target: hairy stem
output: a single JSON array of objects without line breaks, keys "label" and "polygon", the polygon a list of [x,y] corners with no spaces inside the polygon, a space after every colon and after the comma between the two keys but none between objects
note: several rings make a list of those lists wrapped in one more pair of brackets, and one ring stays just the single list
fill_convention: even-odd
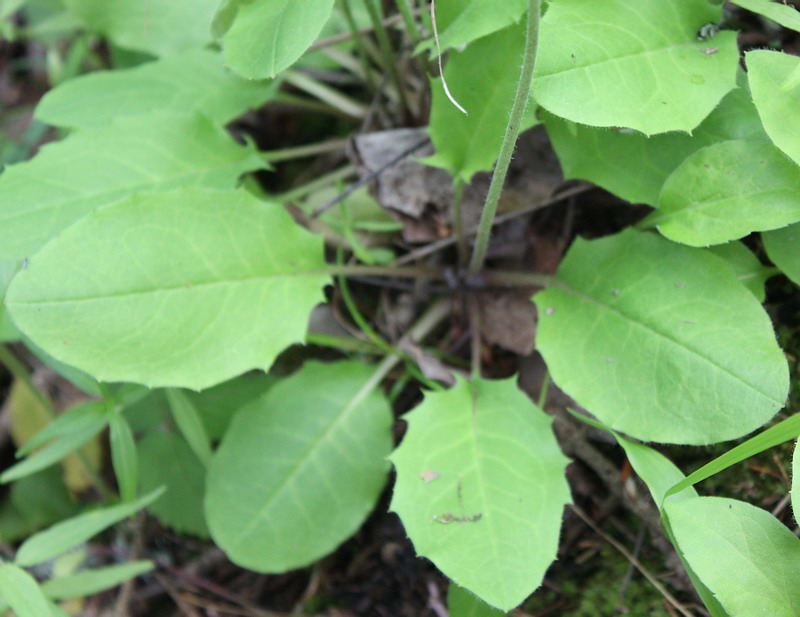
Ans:
[{"label": "hairy stem", "polygon": [[531,94],[534,68],[538,43],[541,0],[529,0],[525,51],[520,79],[505,135],[494,171],[480,221],[469,269],[471,274],[476,274],[483,268],[494,218],[496,214],[499,199],[520,130],[521,122]]}]

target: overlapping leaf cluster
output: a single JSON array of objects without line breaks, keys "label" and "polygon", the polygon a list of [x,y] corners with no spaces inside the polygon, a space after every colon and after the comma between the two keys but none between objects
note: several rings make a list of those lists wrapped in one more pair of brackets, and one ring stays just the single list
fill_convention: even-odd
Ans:
[{"label": "overlapping leaf cluster", "polygon": [[[180,531],[211,537],[237,564],[266,573],[304,566],[333,550],[362,524],[386,484],[389,457],[398,472],[393,503],[418,551],[453,579],[454,616],[488,609],[463,589],[506,611],[538,587],[555,556],[563,507],[570,499],[561,454],[547,415],[510,381],[460,380],[447,391],[431,393],[408,415],[409,433],[392,455],[390,406],[378,386],[384,370],[352,361],[307,364],[287,379],[238,377],[252,369],[269,370],[280,351],[303,340],[309,315],[330,279],[321,239],[296,224],[282,206],[241,185],[241,176],[268,167],[256,149],[231,137],[224,124],[275,96],[279,75],[298,60],[319,35],[334,9],[333,0],[210,0],[202,2],[64,0],[67,18],[118,46],[151,55],[136,68],[88,74],[52,89],[37,108],[38,119],[65,130],[66,137],[0,175],[0,341],[22,340],[101,401],[71,409],[38,435],[1,479],[13,481],[43,469],[108,428],[121,503],[71,518],[26,540],[13,563],[0,566],[0,596],[21,616],[48,614],[65,591],[102,589],[151,566],[139,563],[95,572],[91,581],[57,579],[39,587],[22,568],[50,559],[143,507]],[[661,455],[635,440],[701,445],[741,437],[767,423],[785,404],[790,376],[763,304],[765,269],[740,239],[759,231],[768,257],[791,279],[800,284],[800,60],[778,51],[748,51],[742,73],[734,31],[705,32],[722,19],[722,8],[702,0],[551,0],[541,20],[533,96],[524,125],[544,122],[567,176],[585,179],[656,210],[637,227],[604,239],[575,241],[551,286],[534,297],[539,311],[537,343],[554,381],[616,436],[661,509],[665,527],[713,616],[794,615],[800,612],[800,542],[771,515],[739,501],[701,497],[690,488],[671,494],[684,475]],[[494,165],[518,80],[526,2],[440,0],[441,46],[452,49],[443,77],[468,114],[455,110],[435,79],[429,131],[436,153],[427,160],[463,182]],[[797,29],[797,14],[771,2],[748,1],[740,5]]]}]

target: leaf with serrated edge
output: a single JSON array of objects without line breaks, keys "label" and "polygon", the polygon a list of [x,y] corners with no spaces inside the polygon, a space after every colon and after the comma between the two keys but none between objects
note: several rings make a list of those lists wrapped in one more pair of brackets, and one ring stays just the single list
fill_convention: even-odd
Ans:
[{"label": "leaf with serrated edge", "polygon": [[[527,0],[505,0],[501,2],[487,2],[483,0],[437,0],[436,5],[437,26],[439,33],[439,43],[442,50],[465,45],[475,40],[488,35],[520,21],[527,9]],[[519,61],[512,63],[519,75]]]},{"label": "leaf with serrated edge", "polygon": [[539,311],[537,344],[556,383],[609,427],[648,442],[704,444],[740,437],[766,423],[783,405],[790,385],[786,359],[777,344],[770,319],[757,299],[739,283],[729,264],[707,251],[678,245],[654,234],[629,231],[590,242],[578,238],[561,264],[555,285],[533,296]]},{"label": "leaf with serrated edge", "polygon": [[[723,140],[738,139],[769,141],[746,86],[740,87],[727,94],[716,109],[708,116],[692,134],[670,133],[648,137],[636,131],[591,127],[570,122],[547,113],[543,114],[548,133],[567,179],[578,178],[588,180],[633,203],[644,203],[656,207],[662,186],[670,174],[691,154],[701,148]],[[634,166],[637,173],[629,173]]]},{"label": "leaf with serrated edge", "polygon": [[205,46],[211,39],[210,29],[213,17],[219,4],[219,0],[65,0],[66,7],[70,13],[82,21],[89,29],[108,37],[119,46],[152,54],[158,56],[171,54],[188,49]]},{"label": "leaf with serrated edge", "polygon": [[765,249],[770,260],[789,278],[800,286],[800,222],[784,228],[760,234],[761,235]]},{"label": "leaf with serrated edge", "polygon": [[571,500],[564,472],[567,460],[561,453],[551,428],[552,420],[518,389],[513,379],[501,381],[478,380],[471,383],[461,380],[448,391],[426,394],[424,402],[406,416],[409,431],[391,458],[398,472],[391,509],[399,514],[418,554],[429,559],[453,581],[502,611],[514,608],[540,585],[546,571],[555,558],[564,504]]},{"label": "leaf with serrated edge", "polygon": [[94,211],[51,241],[11,283],[6,301],[17,326],[37,344],[60,360],[83,370],[102,381],[141,383],[145,385],[206,388],[254,368],[269,369],[276,356],[290,344],[303,340],[311,308],[323,299],[321,288],[328,281],[321,240],[296,224],[279,204],[262,202],[246,191],[217,191],[189,188],[169,192],[137,195],[115,205]]},{"label": "leaf with serrated edge", "polygon": [[785,4],[780,0],[776,1],[770,0],[733,0],[733,4],[736,4],[748,10],[764,16],[787,28],[800,32],[800,12],[795,8]]},{"label": "leaf with serrated edge", "polygon": [[298,60],[314,41],[331,15],[335,0],[253,0],[246,3],[240,3],[233,22],[223,36],[222,41],[226,63],[236,72],[249,79],[272,78]]},{"label": "leaf with serrated edge", "polygon": [[789,529],[767,512],[744,502],[716,497],[701,497],[666,503],[665,508],[678,548],[695,573],[712,592],[729,615],[737,617],[795,617],[800,614],[800,542]]},{"label": "leaf with serrated edge", "polygon": [[50,606],[35,579],[29,574],[12,563],[0,563],[0,597],[8,603],[18,617],[42,617],[50,614]]},{"label": "leaf with serrated edge", "polygon": [[748,77],[754,101],[766,131],[776,146],[800,166],[800,86],[794,77],[800,69],[800,58],[784,53],[762,50],[747,52],[745,59],[748,69]]},{"label": "leaf with serrated edge", "polygon": [[735,85],[739,55],[735,32],[721,32],[711,40],[698,41],[697,32],[706,23],[720,21],[721,6],[714,7],[706,0],[639,0],[633,7],[628,0],[562,0],[551,3],[542,20],[534,86],[534,98],[539,105],[556,115],[573,121],[594,126],[617,126],[633,128],[649,135],[676,130],[693,131]]},{"label": "leaf with serrated edge", "polygon": [[152,431],[137,443],[137,449],[140,467],[139,479],[141,492],[148,492],[160,486],[166,486],[167,490],[163,497],[149,507],[148,511],[159,519],[162,524],[178,532],[208,538],[209,534],[203,511],[203,503],[206,475],[204,466],[181,436],[171,433]]},{"label": "leaf with serrated edge", "polygon": [[253,107],[259,106],[274,96],[276,89],[274,81],[246,81],[223,66],[221,53],[200,49],[170,56],[129,69],[95,72],[66,81],[44,95],[35,112],[37,119],[56,126],[83,128],[97,127],[122,117],[150,114],[154,111],[186,114],[196,110],[217,123],[224,124]]},{"label": "leaf with serrated edge", "polygon": [[362,524],[384,488],[388,467],[385,459],[392,447],[391,429],[393,418],[387,401],[371,379],[376,368],[353,362],[326,364],[313,362],[272,387],[265,397],[241,410],[234,419],[209,467],[205,508],[213,539],[235,563],[260,572],[281,572],[307,565],[332,551]]},{"label": "leaf with serrated edge", "polygon": [[656,211],[644,220],[642,225],[656,225],[661,233],[672,240],[693,246],[705,246],[723,243],[743,237],[754,231],[775,229],[800,220],[800,169],[771,144],[732,140],[705,147],[691,155],[672,173],[663,186]]},{"label": "leaf with serrated edge", "polygon": [[[445,94],[441,82],[437,80],[432,84],[433,98],[429,132],[436,151],[434,155],[422,161],[433,166],[442,167],[468,183],[476,172],[491,170],[498,155],[519,78],[519,61],[524,45],[524,27],[512,26],[473,43],[463,53],[451,55],[445,70],[445,79],[454,97],[469,111],[466,115],[455,107]],[[537,123],[530,114],[525,120],[524,129]]]},{"label": "leaf with serrated edge", "polygon": [[154,501],[163,493],[163,489],[158,489],[133,502],[94,510],[61,522],[28,538],[20,547],[17,553],[15,562],[24,567],[36,565],[62,554],[114,524],[134,514]]},{"label": "leaf with serrated edge", "polygon": [[159,114],[124,119],[102,128],[77,132],[61,142],[47,146],[31,161],[11,166],[0,176],[0,257],[26,259],[59,232],[96,208],[119,201],[137,192],[164,190],[192,185],[218,189],[235,188],[239,175],[264,166],[253,148],[240,146],[223,130],[201,116]]}]

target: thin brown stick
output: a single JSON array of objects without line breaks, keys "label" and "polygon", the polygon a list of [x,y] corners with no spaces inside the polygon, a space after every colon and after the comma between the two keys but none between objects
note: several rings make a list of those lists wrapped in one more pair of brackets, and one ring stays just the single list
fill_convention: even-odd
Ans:
[{"label": "thin brown stick", "polygon": [[639,560],[618,541],[606,533],[578,506],[570,504],[570,507],[577,516],[605,541],[621,553],[662,595],[679,613],[685,617],[696,617],[689,611],[673,596]]}]

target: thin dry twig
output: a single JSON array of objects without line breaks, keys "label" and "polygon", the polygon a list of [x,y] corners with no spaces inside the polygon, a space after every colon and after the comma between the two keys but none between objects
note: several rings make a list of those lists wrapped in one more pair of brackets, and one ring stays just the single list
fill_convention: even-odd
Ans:
[{"label": "thin dry twig", "polygon": [[570,507],[575,514],[596,533],[625,557],[655,587],[670,604],[676,610],[685,617],[695,617],[693,613],[689,611],[675,598],[637,558],[620,543],[615,539],[607,534],[601,529],[595,523],[581,508],[575,505],[570,505]]}]

